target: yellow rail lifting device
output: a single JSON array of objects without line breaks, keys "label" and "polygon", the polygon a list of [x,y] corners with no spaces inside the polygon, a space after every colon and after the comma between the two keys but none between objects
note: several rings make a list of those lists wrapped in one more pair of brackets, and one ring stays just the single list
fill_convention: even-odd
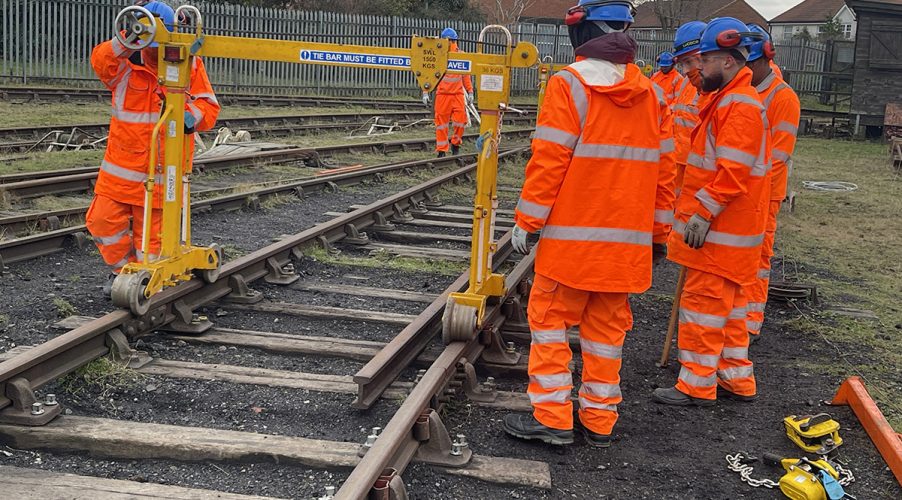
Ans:
[{"label": "yellow rail lifting device", "polygon": [[[201,13],[196,7],[185,5],[176,9],[176,19],[184,16],[193,22],[192,32],[168,31],[163,23],[141,6],[130,6],[120,11],[115,21],[115,33],[120,42],[129,49],[142,50],[154,42],[158,43],[158,78],[167,95],[160,118],[153,131],[152,145],[162,136],[164,154],[158,172],[156,148],[152,147],[146,184],[144,236],[150,234],[149,222],[155,174],[163,174],[162,252],[158,260],[149,261],[149,238],[143,240],[144,261],[126,265],[113,285],[113,302],[139,315],[147,314],[150,298],[164,288],[191,279],[193,272],[209,283],[218,278],[222,255],[219,248],[193,246],[191,240],[190,195],[190,158],[185,158],[184,111],[193,58],[198,56],[392,70],[413,71],[423,93],[432,93],[446,72],[476,75],[483,144],[477,166],[469,287],[468,291],[450,296],[445,312],[443,338],[447,341],[470,340],[481,323],[487,298],[504,296],[504,276],[492,273],[492,258],[497,246],[494,236],[498,155],[503,114],[509,109],[511,69],[532,67],[539,61],[536,46],[526,42],[513,43],[510,32],[502,26],[487,26],[480,32],[476,53],[450,53],[450,40],[430,37],[412,36],[410,48],[399,48],[210,35],[204,33]],[[482,51],[485,38],[490,31],[500,31],[507,39],[504,53],[495,54]]]}]

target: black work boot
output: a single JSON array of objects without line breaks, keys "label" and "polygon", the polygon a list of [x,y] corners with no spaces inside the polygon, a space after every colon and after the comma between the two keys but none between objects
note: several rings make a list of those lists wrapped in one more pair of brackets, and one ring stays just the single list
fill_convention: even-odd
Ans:
[{"label": "black work boot", "polygon": [[653,401],[659,403],[677,406],[713,406],[717,401],[691,397],[680,391],[674,387],[668,388],[658,388],[654,390],[652,397]]},{"label": "black work boot", "polygon": [[446,156],[446,152],[444,151],[439,151],[437,154],[437,158],[444,158]]},{"label": "black work boot", "polygon": [[531,414],[507,414],[503,419],[503,427],[504,431],[513,436],[527,440],[539,440],[546,443],[554,445],[565,445],[574,443],[574,435],[573,430],[564,430],[554,429],[546,426],[537,421]]},{"label": "black work boot", "polygon": [[717,391],[717,399],[731,399],[736,401],[747,402],[752,402],[757,399],[757,395],[753,395],[749,396],[737,394],[719,385],[718,384]]},{"label": "black work boot", "polygon": [[590,430],[581,422],[578,423],[577,428],[584,437],[588,445],[597,448],[607,448],[611,446],[613,440],[611,435],[599,434]]},{"label": "black work boot", "polygon": [[451,154],[456,156],[457,155],[459,154],[460,149],[460,145],[452,145],[451,148]]}]

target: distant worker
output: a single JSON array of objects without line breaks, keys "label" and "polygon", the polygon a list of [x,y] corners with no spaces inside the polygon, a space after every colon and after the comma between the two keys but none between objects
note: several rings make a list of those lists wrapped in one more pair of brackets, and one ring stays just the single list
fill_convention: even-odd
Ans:
[{"label": "distant worker", "polygon": [[512,244],[519,253],[528,253],[527,234],[542,231],[536,252],[535,279],[527,308],[531,334],[528,394],[533,407],[533,414],[509,414],[503,420],[504,431],[519,438],[561,445],[574,442],[574,426],[569,328],[578,325],[583,364],[582,383],[578,393],[580,430],[592,447],[609,447],[621,400],[620,375],[622,348],[627,331],[633,326],[628,294],[644,292],[651,284],[653,263],[663,258],[673,213],[674,148],[669,108],[634,63],[637,43],[625,32],[634,20],[634,7],[630,1],[582,0],[568,11],[566,21],[577,61],[550,78],[544,103],[538,117],[532,154],[517,209]]},{"label": "distant worker", "polygon": [[[146,180],[150,157],[152,131],[158,120],[165,95],[158,83],[158,46],[156,42],[141,51],[128,50],[115,37],[94,47],[91,58],[92,65],[101,82],[112,91],[112,114],[107,147],[94,189],[95,195],[86,215],[86,224],[104,260],[113,269],[102,290],[109,296],[113,280],[124,265],[143,259],[142,248]],[[201,59],[195,56],[191,77],[188,102],[184,112],[186,139],[185,161],[189,163],[193,153],[194,132],[212,129],[220,109]],[[163,181],[161,165],[157,165],[153,199],[153,213],[149,238],[150,259],[156,258],[160,250]],[[169,30],[173,30],[174,10],[163,2],[139,2],[142,6],[162,21]],[[163,152],[159,150],[158,160],[162,162]]]},{"label": "distant worker", "polygon": [[678,92],[678,88],[685,78],[679,72],[674,70],[674,58],[672,54],[668,52],[663,52],[657,58],[657,62],[659,70],[651,76],[651,80],[659,86],[664,92],[665,99],[669,105],[672,105]]},{"label": "distant worker", "polygon": [[[467,104],[474,102],[473,87],[470,75],[450,72],[445,74],[436,89],[435,110],[436,150],[439,158],[444,157],[450,149],[452,155],[458,155],[467,122]],[[458,47],[458,33],[450,27],[444,29],[441,33],[441,37],[451,41],[450,52],[454,53],[460,51]]]},{"label": "distant worker", "polygon": [[706,27],[706,23],[699,21],[691,21],[679,27],[675,35],[673,53],[675,62],[683,73],[684,77],[675,95],[672,107],[674,119],[674,135],[676,146],[675,158],[677,171],[677,176],[675,184],[675,194],[679,195],[690,150],[691,134],[699,122],[699,109],[703,106],[708,94],[701,94],[702,84],[700,73],[699,41],[702,33]]},{"label": "distant worker", "polygon": [[691,151],[676,208],[676,219],[668,244],[668,258],[686,268],[685,281],[680,303],[678,341],[681,370],[675,387],[655,389],[653,399],[657,402],[672,405],[713,405],[718,396],[752,402],[757,393],[753,367],[748,355],[749,337],[746,326],[747,300],[742,288],[756,281],[770,195],[770,136],[765,126],[764,108],[752,83],[752,71],[745,67],[749,47],[759,35],[748,32],[744,23],[732,18],[717,18],[708,24],[700,39],[702,90],[713,93],[701,111],[699,126],[692,135]]},{"label": "distant worker", "polygon": [[800,100],[794,91],[772,70],[774,51],[769,34],[761,27],[751,23],[747,30],[762,34],[763,39],[750,46],[747,66],[752,72],[752,85],[755,86],[765,107],[772,140],[772,165],[768,217],[756,282],[747,289],[749,302],[747,320],[747,327],[753,343],[758,339],[764,319],[764,311],[767,300],[769,280],[778,215],[783,201],[786,197],[788,177],[800,119]]}]

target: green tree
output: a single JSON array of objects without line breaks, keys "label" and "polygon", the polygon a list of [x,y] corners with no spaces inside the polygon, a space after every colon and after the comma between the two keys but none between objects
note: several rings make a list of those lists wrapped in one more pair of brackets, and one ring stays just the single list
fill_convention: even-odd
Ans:
[{"label": "green tree", "polygon": [[831,17],[828,17],[825,24],[820,29],[818,36],[818,40],[822,42],[830,40],[844,39],[843,26],[838,21]]},{"label": "green tree", "polygon": [[813,38],[810,32],[806,26],[800,32],[793,34],[792,38],[795,39],[809,41],[809,42],[813,40]]}]

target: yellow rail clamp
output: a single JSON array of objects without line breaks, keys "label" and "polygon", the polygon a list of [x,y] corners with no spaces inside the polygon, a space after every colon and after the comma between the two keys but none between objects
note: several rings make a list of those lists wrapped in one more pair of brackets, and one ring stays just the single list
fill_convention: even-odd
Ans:
[{"label": "yellow rail clamp", "polygon": [[815,415],[798,416],[792,415],[787,417],[783,420],[787,437],[802,449],[807,452],[819,455],[826,455],[842,445],[843,441],[839,434],[840,424],[827,413],[822,413]]}]

